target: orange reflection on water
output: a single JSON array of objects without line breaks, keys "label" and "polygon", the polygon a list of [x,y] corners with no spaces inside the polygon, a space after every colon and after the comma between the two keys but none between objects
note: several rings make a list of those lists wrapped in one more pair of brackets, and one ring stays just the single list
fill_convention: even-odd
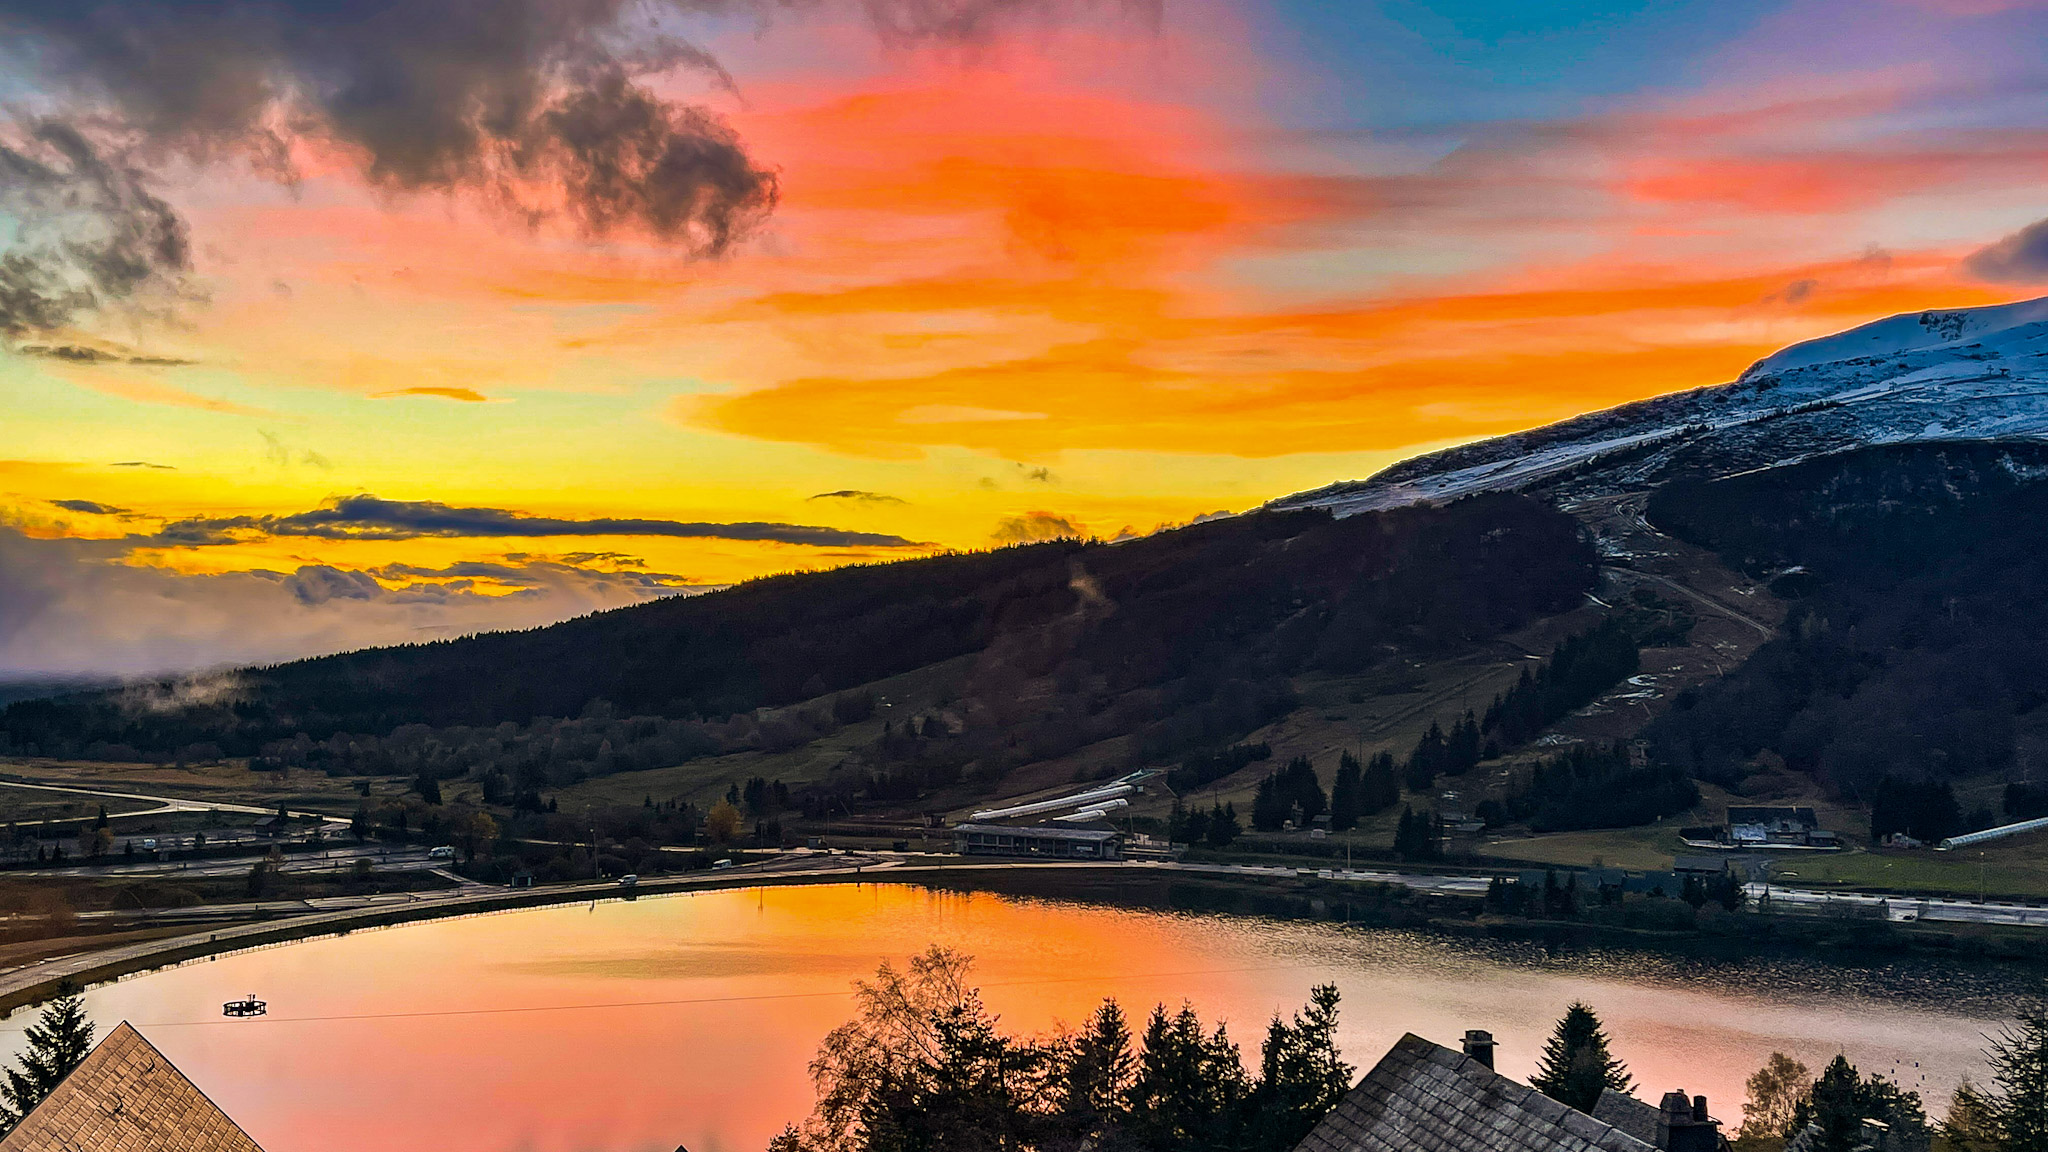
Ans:
[{"label": "orange reflection on water", "polygon": [[[574,906],[444,921],[260,950],[132,979],[88,994],[89,1009],[103,1028],[129,1018],[272,1152],[439,1149],[539,1152],[753,1152],[812,1103],[805,1067],[823,1034],[850,1014],[849,982],[938,941],[973,954],[986,1001],[1012,1032],[1038,1032],[1082,1017],[1106,994],[1139,1018],[1154,1002],[1192,1000],[1207,1019],[1226,1018],[1252,1066],[1265,1019],[1300,1005],[1312,984],[1335,980],[1344,993],[1341,1042],[1350,1060],[1366,1067],[1405,1030],[1450,1043],[1467,1027],[1489,1027],[1501,1039],[1501,1070],[1526,1076],[1550,1025],[1574,997],[1594,1004],[1649,1097],[1676,1086],[1711,1095],[1718,1114],[1737,1119],[1742,1079],[1778,1047],[1816,1067],[1840,1048],[1868,1071],[1892,1072],[1941,1101],[1959,1074],[1984,1075],[1975,1055],[1990,1022],[1979,1013],[1859,997],[1835,987],[1761,987],[1719,977],[1694,981],[1600,965],[1560,966],[1468,951],[1443,940],[1326,925],[1138,912],[890,886],[788,887]],[[271,1015],[247,1022],[221,1019],[220,1003],[250,992],[271,1002]]]}]

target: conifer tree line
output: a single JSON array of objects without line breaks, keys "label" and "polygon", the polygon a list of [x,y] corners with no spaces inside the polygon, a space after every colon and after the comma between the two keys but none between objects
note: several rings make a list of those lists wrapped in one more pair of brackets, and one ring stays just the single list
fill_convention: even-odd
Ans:
[{"label": "conifer tree line", "polygon": [[1400,792],[1393,755],[1386,752],[1377,753],[1363,764],[1348,751],[1341,755],[1330,798],[1332,829],[1342,831],[1355,828],[1363,816],[1375,814],[1389,809],[1399,802]]},{"label": "conifer tree line", "polygon": [[1115,1000],[1105,1000],[1080,1028],[1035,1038],[1006,1035],[968,980],[971,960],[936,945],[899,970],[885,962],[874,980],[856,983],[856,1017],[827,1035],[809,1069],[819,1096],[812,1116],[770,1141],[769,1152],[1229,1152],[1290,1152],[1350,1089],[1355,1071],[1334,1045],[1339,995],[1333,985],[1318,986],[1293,1018],[1270,1020],[1253,1069],[1223,1023],[1208,1029],[1192,1006],[1154,1007],[1139,1036]]},{"label": "conifer tree line", "polygon": [[1480,724],[1469,709],[1447,732],[1435,721],[1420,739],[1404,770],[1405,781],[1410,789],[1418,792],[1427,791],[1440,775],[1462,776],[1488,755],[1498,755],[1498,748],[1489,749],[1482,746]]},{"label": "conifer tree line", "polygon": [[1440,776],[1461,776],[1477,764],[1534,739],[1542,730],[1587,704],[1639,669],[1640,651],[1632,624],[1624,617],[1614,617],[1559,642],[1548,661],[1533,673],[1525,667],[1515,687],[1496,697],[1481,717],[1469,710],[1453,721],[1447,732],[1437,720],[1422,737],[1403,768],[1403,781],[1411,791],[1426,792]]},{"label": "conifer tree line", "polygon": [[1640,651],[1630,622],[1620,617],[1613,617],[1558,644],[1549,660],[1534,675],[1525,669],[1517,685],[1488,707],[1481,725],[1482,731],[1497,738],[1503,747],[1514,747],[1533,739],[1544,728],[1590,702],[1640,668]]},{"label": "conifer tree line", "polygon": [[1190,808],[1177,799],[1169,820],[1169,837],[1171,841],[1186,844],[1205,844],[1211,847],[1228,847],[1243,831],[1234,804],[1213,804],[1206,812],[1198,806]]},{"label": "conifer tree line", "polygon": [[1442,859],[1443,854],[1444,825],[1441,818],[1433,812],[1415,813],[1411,807],[1404,807],[1397,824],[1393,845],[1394,851],[1405,861]]}]

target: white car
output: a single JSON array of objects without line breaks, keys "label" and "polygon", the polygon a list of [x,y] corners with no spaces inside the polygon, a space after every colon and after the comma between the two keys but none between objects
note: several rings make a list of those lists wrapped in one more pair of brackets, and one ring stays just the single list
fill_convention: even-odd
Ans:
[{"label": "white car", "polygon": [[455,858],[455,849],[451,846],[437,846],[429,850],[427,854],[430,860],[451,860]]}]

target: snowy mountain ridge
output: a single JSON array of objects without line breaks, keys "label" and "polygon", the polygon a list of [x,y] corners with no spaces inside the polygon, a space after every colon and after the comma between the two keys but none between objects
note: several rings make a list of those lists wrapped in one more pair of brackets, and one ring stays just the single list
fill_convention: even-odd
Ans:
[{"label": "snowy mountain ridge", "polygon": [[2048,441],[2048,298],[2003,305],[1902,314],[1788,347],[1757,362],[1732,383],[1671,394],[1402,461],[1364,480],[1342,482],[1270,502],[1273,509],[1328,508],[1343,515],[1493,491],[1525,491],[1567,502],[1640,490],[1680,475],[1722,476],[1780,466],[1873,445],[1973,441]]}]

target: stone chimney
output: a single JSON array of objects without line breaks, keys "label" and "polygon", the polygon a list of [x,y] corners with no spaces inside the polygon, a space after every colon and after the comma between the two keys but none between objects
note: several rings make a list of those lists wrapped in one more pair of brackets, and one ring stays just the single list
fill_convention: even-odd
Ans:
[{"label": "stone chimney", "polygon": [[1494,1053],[1496,1044],[1490,1032],[1482,1030],[1469,1030],[1464,1034],[1462,1047],[1464,1054],[1480,1062],[1490,1069],[1494,1067]]},{"label": "stone chimney", "polygon": [[1710,1118],[1706,1096],[1689,1097],[1680,1090],[1667,1093],[1661,1099],[1659,1108],[1658,1147],[1665,1152],[1718,1152],[1720,1141],[1718,1122]]}]

